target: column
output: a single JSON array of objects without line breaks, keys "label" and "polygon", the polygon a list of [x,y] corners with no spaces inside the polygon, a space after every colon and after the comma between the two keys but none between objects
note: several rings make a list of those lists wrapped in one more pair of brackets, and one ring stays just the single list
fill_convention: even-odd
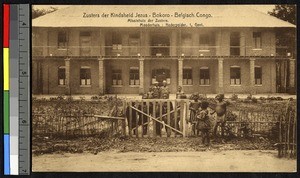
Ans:
[{"label": "column", "polygon": [[217,45],[216,50],[216,56],[221,56],[221,47],[222,37],[221,30],[218,30],[216,34],[215,33],[216,37],[215,35],[216,41],[216,47]]},{"label": "column", "polygon": [[183,58],[179,58],[178,61],[178,86],[182,86],[183,82]]},{"label": "column", "polygon": [[250,88],[250,93],[252,94],[256,94],[255,85],[255,58],[250,58],[250,74],[249,72],[250,76],[250,86],[249,90]]},{"label": "column", "polygon": [[295,93],[295,59],[289,59],[289,91],[290,89],[289,93]]},{"label": "column", "polygon": [[105,73],[104,60],[103,58],[99,58],[98,60],[99,68],[98,72],[99,74],[99,95],[101,95],[105,94],[105,86],[104,88],[105,83],[105,79],[104,75]]},{"label": "column", "polygon": [[99,36],[100,40],[99,38],[100,42],[100,56],[105,56],[105,31],[102,29],[101,28],[99,32]]},{"label": "column", "polygon": [[223,58],[219,58],[218,61],[218,83],[219,81],[218,88],[218,93],[222,94],[223,92],[224,94],[224,84],[223,79],[224,81],[223,76],[224,78],[223,71],[223,63],[224,59]]},{"label": "column", "polygon": [[144,94],[144,58],[139,58],[139,78],[140,82],[139,87],[139,94]]},{"label": "column", "polygon": [[171,42],[170,45],[171,43],[170,51],[171,49],[170,55],[173,56],[177,56],[177,31],[173,30],[172,29],[171,36]]},{"label": "column", "polygon": [[65,61],[65,80],[66,90],[66,94],[69,94],[67,95],[71,94],[70,89],[70,58],[66,58]]},{"label": "column", "polygon": [[48,30],[44,29],[43,29],[41,33],[42,33],[42,47],[43,45],[42,50],[43,57],[44,56],[48,56],[49,54],[49,46],[48,42],[49,43],[48,39],[49,35],[48,32],[49,34]]}]

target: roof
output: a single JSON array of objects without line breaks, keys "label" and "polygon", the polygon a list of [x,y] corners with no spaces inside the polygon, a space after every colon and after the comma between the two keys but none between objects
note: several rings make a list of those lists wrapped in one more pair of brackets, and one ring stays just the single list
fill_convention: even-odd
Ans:
[{"label": "roof", "polygon": [[[290,23],[269,15],[242,5],[72,5],[66,8],[61,9],[32,20],[32,27],[141,27],[141,23],[145,27],[154,27],[158,25],[165,27],[171,25],[170,27],[180,26],[183,27],[196,27],[195,24],[197,24],[201,27],[277,27],[290,27],[295,28],[296,26]],[[143,14],[142,17],[135,17],[136,13]],[[154,13],[160,15],[164,14],[164,17],[160,16],[154,16]],[[161,22],[154,22],[159,18]],[[104,18],[103,14],[107,14],[108,16]]]}]

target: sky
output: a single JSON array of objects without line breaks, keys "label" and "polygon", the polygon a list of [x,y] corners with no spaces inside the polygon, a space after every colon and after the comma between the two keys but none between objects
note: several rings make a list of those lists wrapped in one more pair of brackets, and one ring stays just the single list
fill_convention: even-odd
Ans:
[{"label": "sky", "polygon": [[[276,6],[274,5],[244,5],[249,7],[257,10],[267,14],[269,12],[267,11],[272,11],[272,9]],[[70,6],[68,5],[67,5],[38,5],[34,6],[34,8],[43,9],[48,9],[52,6],[52,7],[63,8]]]}]

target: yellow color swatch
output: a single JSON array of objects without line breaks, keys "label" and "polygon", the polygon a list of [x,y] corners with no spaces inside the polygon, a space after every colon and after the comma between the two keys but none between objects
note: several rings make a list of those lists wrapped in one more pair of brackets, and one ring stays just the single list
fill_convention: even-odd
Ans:
[{"label": "yellow color swatch", "polygon": [[3,64],[4,80],[4,90],[9,90],[9,82],[10,84],[9,79],[9,48],[3,48]]}]

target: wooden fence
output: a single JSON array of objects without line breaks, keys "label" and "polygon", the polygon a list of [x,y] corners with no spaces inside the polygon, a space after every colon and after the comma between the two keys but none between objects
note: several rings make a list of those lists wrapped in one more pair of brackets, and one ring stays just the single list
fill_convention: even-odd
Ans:
[{"label": "wooden fence", "polygon": [[295,109],[288,104],[286,109],[286,113],[279,118],[279,136],[278,151],[278,155],[279,157],[296,158],[297,154],[297,113]]},{"label": "wooden fence", "polygon": [[[146,99],[144,100],[128,100],[124,102],[124,115],[126,116],[128,125],[128,133],[130,136],[143,137],[145,136],[150,137],[163,136],[164,133],[169,137],[171,136],[182,135],[183,137],[187,136],[187,121],[189,107],[188,100],[176,100],[154,99]],[[160,131],[165,127],[165,132]]]},{"label": "wooden fence", "polygon": [[[117,116],[114,108],[111,111],[110,116],[90,115],[61,115],[33,114],[32,130],[34,135],[61,136],[76,136],[80,135],[84,136],[106,134],[108,136],[116,134],[128,135],[134,137],[144,137],[171,136],[169,137],[179,136],[187,137],[193,135],[190,122],[188,122],[190,114],[189,105],[190,100],[182,99],[171,100],[157,99],[146,99],[142,100],[124,100],[122,107],[122,116]],[[267,135],[277,128],[281,132],[276,134],[279,141],[279,155],[287,154],[290,150],[294,155],[296,144],[296,120],[294,115],[290,113],[288,118],[285,113],[279,114],[277,113],[249,111],[238,110],[229,112],[236,117],[226,123],[226,127],[230,129],[231,134],[238,137],[245,137],[245,130],[248,129],[251,135]],[[213,115],[211,119],[215,119]]]},{"label": "wooden fence", "polygon": [[92,115],[61,115],[51,116],[44,114],[32,114],[33,118],[32,129],[34,135],[53,136],[81,136],[96,135],[105,134],[105,136],[110,136],[116,134],[124,134],[124,129],[125,119],[121,117],[104,116]]},{"label": "wooden fence", "polygon": [[[127,117],[128,135],[138,137],[148,137],[165,136],[163,135],[171,136],[182,135],[183,137],[192,136],[193,134],[190,123],[188,122],[190,115],[189,104],[190,100],[184,99],[169,100],[159,99],[145,99],[143,100],[127,100],[124,104],[124,115]],[[239,137],[245,137],[245,129],[248,129],[252,135],[269,135],[271,131],[276,125],[278,122],[279,113],[272,112],[272,113],[260,111],[259,112],[253,111],[246,111],[241,110],[237,111],[230,111],[231,114],[235,116],[234,120],[227,121],[226,124],[227,132],[230,128],[230,134]],[[217,116],[213,115],[211,117],[213,126]],[[157,129],[166,128],[161,131],[156,131],[157,127],[160,127]],[[218,128],[218,133],[220,133],[222,129]],[[174,112],[176,108],[177,112]]]}]

